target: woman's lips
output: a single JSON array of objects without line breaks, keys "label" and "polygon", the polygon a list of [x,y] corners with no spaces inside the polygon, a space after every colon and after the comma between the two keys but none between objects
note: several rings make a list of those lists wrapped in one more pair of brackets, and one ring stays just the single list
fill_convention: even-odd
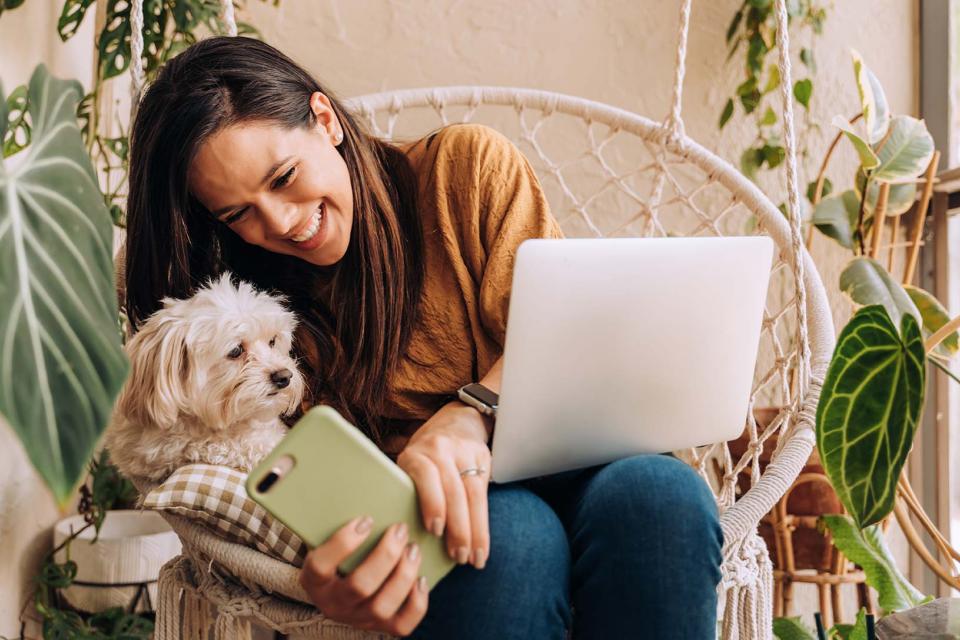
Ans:
[{"label": "woman's lips", "polygon": [[317,213],[315,213],[314,221],[311,225],[304,233],[307,234],[315,228],[315,231],[303,241],[299,241],[292,239],[287,240],[299,250],[311,250],[321,245],[325,237],[328,226],[326,206],[324,202],[319,208]]}]

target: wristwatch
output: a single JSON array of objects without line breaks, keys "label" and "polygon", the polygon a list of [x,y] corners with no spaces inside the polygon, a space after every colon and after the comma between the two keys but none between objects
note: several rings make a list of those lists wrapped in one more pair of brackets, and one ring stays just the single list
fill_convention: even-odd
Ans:
[{"label": "wristwatch", "polygon": [[477,409],[482,414],[496,418],[498,408],[499,398],[498,394],[483,385],[479,383],[470,383],[459,388],[457,392],[458,399],[462,402]]}]

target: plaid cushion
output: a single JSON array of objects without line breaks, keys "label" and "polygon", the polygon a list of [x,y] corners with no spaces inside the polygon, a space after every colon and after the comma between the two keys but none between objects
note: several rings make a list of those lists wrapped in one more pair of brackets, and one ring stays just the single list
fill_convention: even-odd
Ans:
[{"label": "plaid cushion", "polygon": [[253,546],[270,556],[301,567],[307,548],[300,538],[248,497],[244,485],[246,474],[227,467],[204,464],[191,464],[180,468],[147,494],[142,504],[147,509],[164,510],[193,519],[230,541]]}]

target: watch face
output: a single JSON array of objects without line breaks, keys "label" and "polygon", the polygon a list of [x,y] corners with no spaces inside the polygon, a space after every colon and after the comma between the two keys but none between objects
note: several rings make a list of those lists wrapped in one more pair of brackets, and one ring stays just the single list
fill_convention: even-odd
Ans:
[{"label": "watch face", "polygon": [[499,397],[497,394],[479,383],[472,383],[462,388],[465,392],[475,397],[485,404],[495,408],[498,405]]}]

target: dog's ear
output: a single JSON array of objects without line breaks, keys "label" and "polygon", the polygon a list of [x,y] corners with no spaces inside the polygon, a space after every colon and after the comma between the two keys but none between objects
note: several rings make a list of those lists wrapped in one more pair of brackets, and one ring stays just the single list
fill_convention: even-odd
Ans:
[{"label": "dog's ear", "polygon": [[166,316],[160,311],[157,316],[146,322],[127,345],[127,352],[131,362],[131,373],[118,400],[117,410],[139,424],[152,424],[162,428],[169,428],[175,424],[181,410],[187,403],[184,382],[189,372],[189,363],[186,339],[188,323],[182,319]]}]

